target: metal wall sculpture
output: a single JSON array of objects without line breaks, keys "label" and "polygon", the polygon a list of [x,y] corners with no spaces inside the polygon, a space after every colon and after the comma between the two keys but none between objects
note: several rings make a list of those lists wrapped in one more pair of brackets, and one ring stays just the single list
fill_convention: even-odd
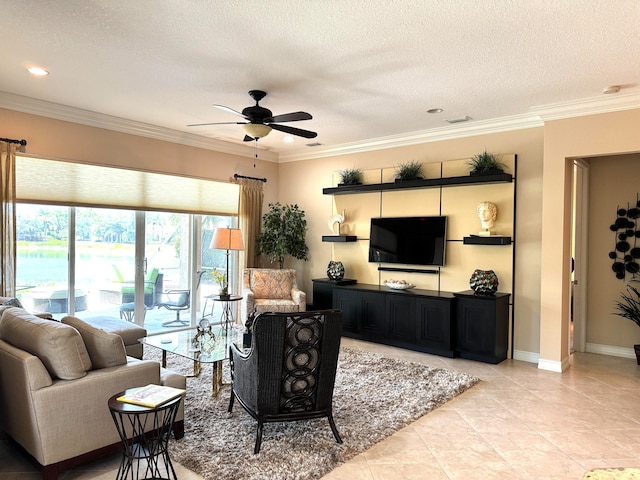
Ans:
[{"label": "metal wall sculpture", "polygon": [[609,227],[615,236],[615,249],[609,253],[609,258],[613,260],[612,269],[618,279],[624,280],[629,273],[633,279],[637,276],[640,270],[640,248],[637,243],[640,243],[640,230],[638,227],[638,220],[640,217],[640,199],[637,193],[636,198],[635,207],[628,203],[626,208],[622,208],[618,205],[616,221]]}]

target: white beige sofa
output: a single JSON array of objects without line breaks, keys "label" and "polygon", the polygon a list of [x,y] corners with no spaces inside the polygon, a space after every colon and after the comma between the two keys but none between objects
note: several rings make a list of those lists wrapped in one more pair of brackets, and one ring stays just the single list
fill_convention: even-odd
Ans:
[{"label": "white beige sofa", "polygon": [[[158,362],[141,360],[126,356],[122,339],[116,334],[104,332],[74,317],[65,317],[60,322],[37,317],[20,308],[13,307],[0,312],[0,427],[32,456],[41,465],[43,480],[56,479],[60,472],[120,448],[120,440],[106,403],[111,396],[129,388],[154,383],[186,388],[186,377],[161,368]],[[182,403],[174,428],[175,438],[184,436],[184,407]]]}]

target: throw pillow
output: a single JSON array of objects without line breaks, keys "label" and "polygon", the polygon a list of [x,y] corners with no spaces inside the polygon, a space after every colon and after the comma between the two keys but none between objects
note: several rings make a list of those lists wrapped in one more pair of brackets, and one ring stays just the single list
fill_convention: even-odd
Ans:
[{"label": "throw pillow", "polygon": [[76,317],[68,316],[61,319],[62,323],[74,327],[81,335],[86,347],[94,369],[106,368],[119,365],[123,365],[127,363],[126,350],[122,338],[117,334],[106,332],[91,325]]},{"label": "throw pillow", "polygon": [[2,305],[7,306],[11,306],[20,308],[24,308],[23,307],[20,301],[16,298],[9,298],[3,297],[4,299],[1,303]]},{"label": "throw pillow", "polygon": [[76,329],[53,320],[42,319],[28,313],[22,309],[12,307],[4,312],[0,324],[0,338],[16,347],[26,351],[40,359],[52,377],[67,380],[71,380],[84,377],[91,368],[91,361],[81,335]]}]

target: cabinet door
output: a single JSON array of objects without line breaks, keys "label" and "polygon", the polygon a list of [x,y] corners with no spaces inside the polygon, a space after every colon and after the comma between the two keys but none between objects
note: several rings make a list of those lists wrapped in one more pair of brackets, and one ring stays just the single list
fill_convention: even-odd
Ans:
[{"label": "cabinet door", "polygon": [[358,323],[361,313],[361,297],[359,292],[347,289],[335,288],[334,287],[332,296],[333,308],[342,310],[343,320],[343,331],[354,333],[359,332]]},{"label": "cabinet door", "polygon": [[385,313],[385,295],[379,293],[367,292],[361,292],[361,307],[359,327],[359,331],[363,333],[368,338],[375,339],[384,337]]},{"label": "cabinet door", "polygon": [[428,351],[442,355],[453,357],[452,333],[453,329],[452,314],[452,302],[448,299],[426,299],[416,298],[417,325],[417,342]]},{"label": "cabinet door", "polygon": [[316,310],[328,309],[332,308],[333,284],[327,282],[317,281],[313,281],[313,309]]},{"label": "cabinet door", "polygon": [[410,296],[397,295],[389,293],[386,297],[387,334],[390,339],[414,343],[416,338],[415,317],[415,298]]},{"label": "cabinet door", "polygon": [[495,318],[494,309],[488,302],[465,299],[458,302],[457,315],[457,337],[456,348],[464,352],[480,354],[489,354],[493,352],[493,347],[495,343]]}]

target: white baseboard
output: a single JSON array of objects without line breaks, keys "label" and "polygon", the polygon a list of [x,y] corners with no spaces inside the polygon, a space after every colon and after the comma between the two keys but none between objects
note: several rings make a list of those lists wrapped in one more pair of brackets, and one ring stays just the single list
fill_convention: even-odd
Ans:
[{"label": "white baseboard", "polygon": [[514,360],[524,361],[526,362],[533,363],[537,364],[539,359],[539,354],[535,352],[531,352],[518,350],[514,350],[514,354],[513,356]]},{"label": "white baseboard", "polygon": [[613,356],[625,358],[630,358],[635,359],[636,357],[635,352],[633,348],[629,348],[613,346],[598,344],[591,343],[587,343],[585,347],[586,348],[586,352]]}]

